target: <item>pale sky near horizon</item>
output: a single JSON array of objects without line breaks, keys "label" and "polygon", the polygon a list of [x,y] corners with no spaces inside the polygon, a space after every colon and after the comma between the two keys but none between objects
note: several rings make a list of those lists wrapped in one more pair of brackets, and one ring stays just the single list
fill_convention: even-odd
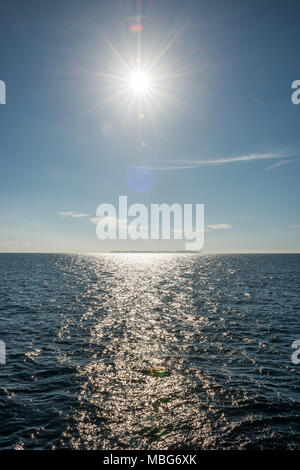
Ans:
[{"label": "pale sky near horizon", "polygon": [[[110,1],[54,0],[50,2],[2,0],[0,7],[0,79],[6,83],[6,104],[0,106],[1,167],[0,178],[0,252],[97,252],[113,250],[183,250],[183,242],[163,241],[102,241],[97,239],[95,219],[97,206],[102,203],[118,204],[119,195],[127,195],[129,204],[174,203],[203,203],[205,207],[205,252],[300,252],[299,176],[300,164],[300,106],[291,102],[291,83],[300,78],[300,65],[297,52],[300,36],[299,24],[300,4],[295,0],[277,2],[252,0],[220,0]],[[130,89],[131,72],[140,68],[146,69],[149,82],[146,93]],[[137,167],[148,167],[147,176],[135,171]]]}]

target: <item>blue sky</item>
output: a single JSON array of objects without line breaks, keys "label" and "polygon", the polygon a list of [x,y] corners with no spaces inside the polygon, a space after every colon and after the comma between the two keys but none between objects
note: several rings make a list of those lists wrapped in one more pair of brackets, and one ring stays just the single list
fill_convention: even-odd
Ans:
[{"label": "blue sky", "polygon": [[[0,8],[0,80],[5,81],[7,89],[6,104],[0,106],[1,163],[0,182],[0,252],[90,252],[123,249],[182,249],[181,243],[161,242],[99,241],[96,236],[95,213],[99,203],[117,204],[119,195],[127,195],[130,203],[204,203],[206,228],[204,252],[300,252],[299,178],[300,160],[300,107],[291,103],[291,83],[300,78],[300,64],[298,58],[300,2],[242,1],[197,1],[90,1],[66,0],[47,2],[2,0]],[[133,97],[130,108],[126,94],[112,100],[113,94],[123,86],[118,77],[124,73],[124,62],[128,64],[138,55],[138,43],[141,49],[141,62],[151,64],[161,55],[153,68],[163,86],[152,102],[139,104],[138,97]],[[153,169],[153,185],[144,192],[138,193],[128,186],[128,173],[132,167],[141,165]],[[140,15],[141,33],[130,31],[130,27],[137,22],[136,15]]]}]

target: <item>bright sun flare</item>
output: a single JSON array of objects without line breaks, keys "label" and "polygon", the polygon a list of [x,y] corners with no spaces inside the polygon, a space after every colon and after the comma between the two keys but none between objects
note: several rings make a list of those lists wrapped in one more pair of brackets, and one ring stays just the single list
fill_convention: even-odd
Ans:
[{"label": "bright sun flare", "polygon": [[[165,102],[178,108],[184,106],[186,103],[173,93],[178,90],[177,79],[181,79],[187,72],[182,69],[173,70],[169,68],[169,63],[162,60],[179,35],[180,32],[170,36],[157,51],[149,49],[149,59],[142,54],[142,45],[139,36],[137,43],[137,48],[131,49],[126,48],[126,54],[123,54],[122,47],[118,50],[107,38],[102,37],[105,42],[117,60],[110,65],[108,73],[102,72],[97,72],[97,78],[102,76],[102,89],[106,85],[108,93],[106,98],[94,107],[101,109],[109,103],[115,102],[115,112],[119,115],[121,109],[124,114],[122,124],[132,112],[136,113],[136,118],[141,119],[147,116],[156,138],[160,137],[162,127],[156,118],[156,113],[162,111]],[[142,146],[146,145],[143,140]]]},{"label": "bright sun flare", "polygon": [[148,91],[150,87],[150,80],[149,76],[145,73],[141,71],[135,71],[130,75],[129,80],[129,87],[133,92],[138,94],[142,94]]}]

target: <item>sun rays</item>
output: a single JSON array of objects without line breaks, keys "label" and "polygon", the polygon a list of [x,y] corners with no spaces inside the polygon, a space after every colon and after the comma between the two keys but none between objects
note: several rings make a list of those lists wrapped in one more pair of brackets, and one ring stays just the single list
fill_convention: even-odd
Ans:
[{"label": "sun rays", "polygon": [[167,39],[160,43],[158,50],[149,52],[149,48],[144,50],[140,30],[136,34],[136,41],[126,48],[124,43],[117,47],[105,37],[101,37],[108,48],[111,62],[109,71],[103,70],[95,72],[99,78],[101,85],[105,91],[105,98],[94,105],[94,109],[105,110],[108,106],[110,112],[113,108],[123,123],[128,120],[132,110],[136,110],[136,117],[147,116],[156,136],[159,130],[159,114],[170,106],[184,108],[185,102],[176,93],[176,83],[187,73],[177,67],[172,69],[171,61],[166,59],[168,53],[182,31],[182,30],[167,34]]}]

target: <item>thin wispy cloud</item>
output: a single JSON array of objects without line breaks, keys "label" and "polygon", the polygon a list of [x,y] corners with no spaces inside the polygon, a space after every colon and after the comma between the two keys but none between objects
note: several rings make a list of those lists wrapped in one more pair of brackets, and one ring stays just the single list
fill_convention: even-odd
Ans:
[{"label": "thin wispy cloud", "polygon": [[286,160],[281,160],[277,162],[266,168],[267,171],[268,169],[268,171],[279,167],[283,165],[289,164],[295,161],[296,160],[288,159],[284,159]]},{"label": "thin wispy cloud", "polygon": [[103,217],[91,217],[89,220],[90,222],[96,225],[99,223],[102,218]]},{"label": "thin wispy cloud", "polygon": [[208,227],[212,230],[227,230],[231,228],[233,226],[229,224],[211,224],[213,225],[208,225]]},{"label": "thin wispy cloud", "polygon": [[72,211],[61,211],[57,213],[59,214],[58,215],[65,218],[67,217],[74,218],[81,218],[90,216],[90,213],[83,213]]},{"label": "thin wispy cloud", "polygon": [[275,153],[254,153],[247,155],[242,155],[234,157],[197,160],[165,160],[162,165],[150,165],[150,168],[154,170],[175,170],[190,169],[199,167],[204,166],[210,166],[221,165],[239,162],[245,162],[258,161],[272,159],[283,159],[280,161],[289,161],[287,159],[291,158],[291,155],[287,155]]},{"label": "thin wispy cloud", "polygon": [[[217,224],[207,225],[208,228],[203,229],[203,228],[190,227],[180,228],[172,228],[170,232],[179,234],[178,233],[182,234],[186,231],[201,232],[206,232],[210,230],[227,230],[233,227],[231,224]],[[90,222],[96,225],[101,221],[104,221],[106,226],[125,226],[130,224],[130,221],[123,219],[119,219],[115,217],[111,216],[97,216],[89,218]],[[141,225],[140,228],[150,228],[150,225]]]},{"label": "thin wispy cloud", "polygon": [[109,226],[110,225],[115,225],[117,226],[126,225],[127,221],[126,219],[119,219],[115,217],[111,216],[94,216],[96,217],[92,217],[88,220],[92,223],[96,225],[102,220],[105,219],[105,224]]},{"label": "thin wispy cloud", "polygon": [[191,232],[196,233],[207,232],[208,230],[206,229],[194,227],[184,227],[186,228],[178,229],[173,228],[171,231],[172,232],[175,234],[185,234],[185,232]]}]

